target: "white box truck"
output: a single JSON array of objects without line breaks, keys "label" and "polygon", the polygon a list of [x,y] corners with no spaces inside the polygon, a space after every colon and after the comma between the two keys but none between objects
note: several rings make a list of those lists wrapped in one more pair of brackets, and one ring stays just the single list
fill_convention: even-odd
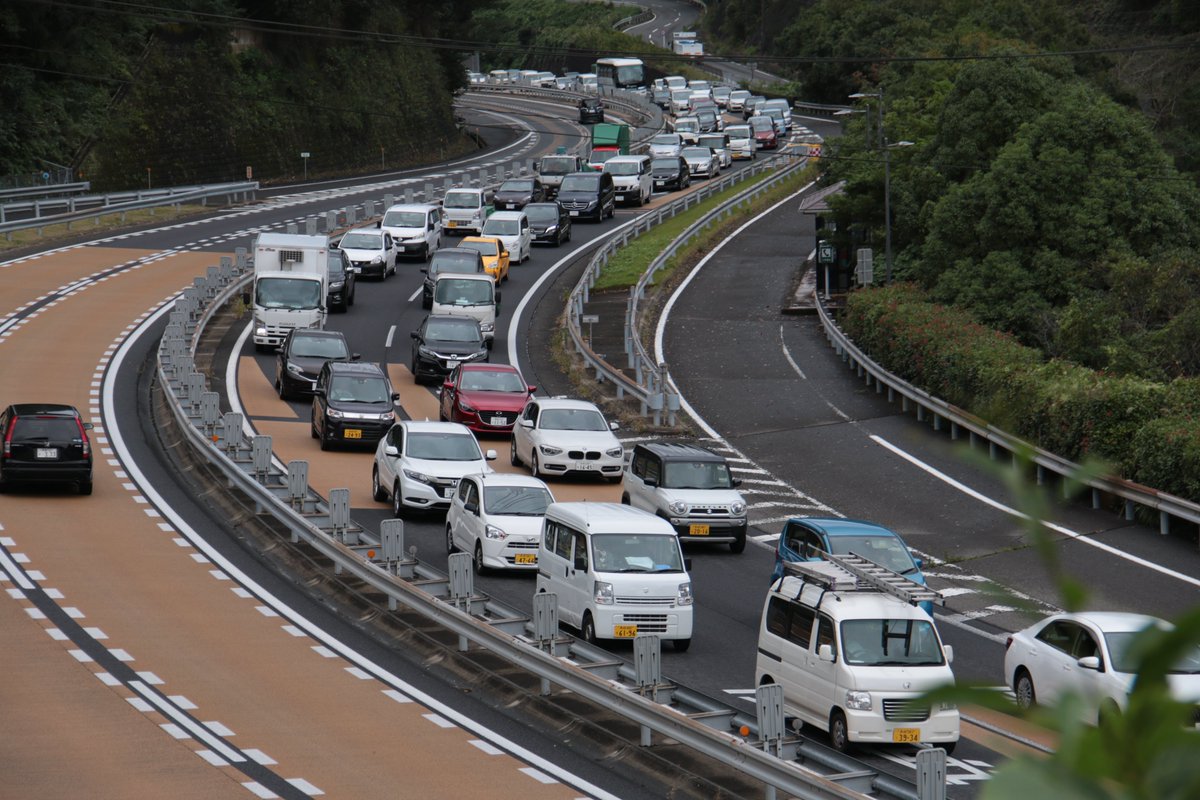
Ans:
[{"label": "white box truck", "polygon": [[258,351],[266,351],[279,346],[290,329],[297,328],[323,328],[327,312],[326,299],[328,280],[328,239],[323,236],[316,236],[270,233],[260,233],[256,240],[254,249],[253,326],[253,340]]}]

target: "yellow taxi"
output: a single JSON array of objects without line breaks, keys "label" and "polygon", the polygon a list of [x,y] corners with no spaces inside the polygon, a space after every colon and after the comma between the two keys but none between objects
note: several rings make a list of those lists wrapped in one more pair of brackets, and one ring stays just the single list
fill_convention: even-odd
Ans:
[{"label": "yellow taxi", "polygon": [[475,250],[480,253],[484,264],[485,270],[498,284],[508,279],[510,256],[501,239],[488,236],[468,236],[463,238],[457,246]]}]

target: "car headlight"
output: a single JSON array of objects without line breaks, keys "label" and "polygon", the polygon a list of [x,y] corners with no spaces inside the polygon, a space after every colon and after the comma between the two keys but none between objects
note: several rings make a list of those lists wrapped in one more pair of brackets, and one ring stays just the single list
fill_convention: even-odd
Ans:
[{"label": "car headlight", "polygon": [[424,240],[424,236],[417,236],[404,240],[406,244],[421,244]]},{"label": "car headlight", "polygon": [[404,475],[412,480],[430,485],[434,483],[435,479],[432,477],[424,474],[417,471],[405,468],[403,471]]},{"label": "car headlight", "polygon": [[345,415],[340,411],[336,409],[332,408],[327,408],[327,414],[330,418],[335,419],[342,419]]},{"label": "car headlight", "polygon": [[622,457],[624,451],[622,447],[617,447],[615,448],[611,448],[605,451],[605,455],[612,458],[618,458]]},{"label": "car headlight", "polygon": [[430,358],[436,358],[435,354],[432,350],[427,347],[423,345],[418,345],[418,354],[425,357]]},{"label": "car headlight", "polygon": [[598,605],[610,605],[615,604],[612,583],[597,581],[594,584],[594,602]]},{"label": "car headlight", "polygon": [[552,456],[560,455],[564,449],[547,445],[539,445],[539,451],[545,455]]},{"label": "car headlight", "polygon": [[335,291],[344,288],[344,281],[339,281],[329,284],[329,291]]},{"label": "car headlight", "polygon": [[481,324],[481,332],[493,332],[495,327],[494,323],[486,322]]},{"label": "car headlight", "polygon": [[746,504],[739,502],[731,505],[730,510],[732,515],[738,516],[744,514],[746,510]]},{"label": "car headlight", "polygon": [[507,533],[500,528],[490,524],[486,524],[484,531],[484,536],[489,539],[500,540],[507,538]]},{"label": "car headlight", "polygon": [[381,421],[390,421],[395,419],[394,412],[386,412],[378,414],[378,419]]},{"label": "car headlight", "polygon": [[669,503],[668,508],[672,514],[681,515],[687,514],[689,510],[689,505],[685,502],[676,500]]},{"label": "car headlight", "polygon": [[287,371],[293,374],[298,375],[303,375],[302,369],[297,365],[293,363],[286,363]]},{"label": "car headlight", "polygon": [[373,257],[370,263],[377,265],[383,263],[383,258],[382,254]]},{"label": "car headlight", "polygon": [[468,412],[475,412],[476,410],[470,403],[460,398],[458,404],[461,410]]},{"label": "car headlight", "polygon": [[557,225],[552,225],[545,228],[544,234],[554,234],[557,230]]},{"label": "car headlight", "polygon": [[267,329],[265,326],[255,327],[254,335],[262,337],[268,335]]},{"label": "car headlight", "polygon": [[693,605],[693,599],[691,581],[678,584],[677,595],[677,604],[681,606]]},{"label": "car headlight", "polygon": [[846,705],[848,709],[867,711],[871,710],[872,705],[870,692],[853,690],[848,690],[846,694]]}]

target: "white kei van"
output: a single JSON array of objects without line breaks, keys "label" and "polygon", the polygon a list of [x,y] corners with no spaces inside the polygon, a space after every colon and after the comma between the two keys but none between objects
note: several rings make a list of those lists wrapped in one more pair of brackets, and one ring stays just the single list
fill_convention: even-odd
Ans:
[{"label": "white kei van", "polygon": [[492,201],[492,193],[491,189],[455,188],[447,191],[441,202],[444,227],[447,233],[455,233],[479,235],[489,215],[493,212]]},{"label": "white kei van", "polygon": [[470,317],[478,321],[485,343],[491,348],[494,339],[495,325],[500,297],[493,277],[487,273],[477,274],[445,274],[436,278],[433,291],[431,314],[444,314]]},{"label": "white kei van", "polygon": [[612,175],[616,194],[616,202],[628,202],[641,207],[652,198],[653,182],[650,166],[650,157],[646,155],[621,155],[608,159],[603,166],[603,171]]},{"label": "white kei van", "polygon": [[591,642],[601,639],[631,639],[640,634],[653,634],[672,641],[675,650],[682,653],[690,647],[693,625],[693,598],[690,579],[676,533],[666,521],[643,511],[615,503],[571,502],[550,504],[546,512],[538,554],[537,593],[550,592],[556,593],[560,620],[579,629],[584,639]]},{"label": "white kei van", "polygon": [[[937,594],[892,572],[887,581],[911,583],[913,596],[909,602],[862,580],[832,562],[819,561],[788,564],[789,573],[771,585],[761,617],[755,672],[756,685],[776,683],[783,687],[785,713],[828,732],[834,748],[845,752],[855,743],[927,743],[951,753],[960,736],[960,714],[953,703],[928,703],[923,694],[954,683],[951,646],[942,644],[932,618],[915,603],[917,596]],[[856,559],[874,572],[882,569],[862,559]]]}]

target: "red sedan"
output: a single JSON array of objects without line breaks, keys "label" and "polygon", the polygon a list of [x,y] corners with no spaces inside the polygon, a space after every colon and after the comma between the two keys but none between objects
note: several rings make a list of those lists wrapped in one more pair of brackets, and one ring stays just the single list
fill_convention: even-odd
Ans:
[{"label": "red sedan", "polygon": [[459,366],[449,374],[443,384],[440,399],[439,416],[441,420],[462,423],[474,431],[482,433],[510,433],[519,414],[536,388],[527,384],[517,369],[509,364],[471,363]]}]

